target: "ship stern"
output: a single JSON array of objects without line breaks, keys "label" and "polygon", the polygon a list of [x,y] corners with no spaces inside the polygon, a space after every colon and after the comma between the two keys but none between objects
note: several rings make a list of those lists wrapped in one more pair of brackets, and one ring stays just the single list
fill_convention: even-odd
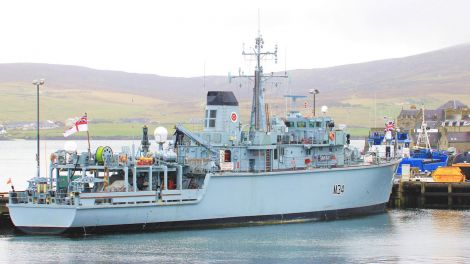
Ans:
[{"label": "ship stern", "polygon": [[69,206],[34,205],[22,204],[9,204],[9,213],[12,221],[16,228],[22,232],[27,234],[38,235],[57,235],[65,233],[70,230],[76,214],[76,208]]}]

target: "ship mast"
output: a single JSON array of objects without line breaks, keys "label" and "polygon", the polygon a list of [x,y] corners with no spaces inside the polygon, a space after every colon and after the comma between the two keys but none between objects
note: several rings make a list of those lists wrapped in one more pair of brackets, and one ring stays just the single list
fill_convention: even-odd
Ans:
[{"label": "ship mast", "polygon": [[254,79],[253,96],[250,122],[249,139],[252,141],[257,132],[266,133],[269,125],[266,121],[266,115],[264,99],[264,95],[265,89],[264,84],[268,79],[277,77],[280,78],[288,78],[286,72],[282,75],[276,75],[273,73],[266,75],[263,72],[263,68],[260,62],[264,59],[273,58],[277,64],[277,54],[278,48],[276,44],[273,52],[267,51],[263,51],[264,42],[259,27],[259,20],[258,22],[258,35],[255,39],[255,47],[249,52],[247,52],[243,49],[242,55],[247,56],[254,56],[256,60],[256,65],[254,75],[245,75],[240,72],[238,76],[234,76],[229,78],[247,78],[251,80]]},{"label": "ship mast", "polygon": [[424,105],[421,110],[422,112],[422,121],[420,131],[418,135],[417,142],[417,146],[419,147],[423,144],[425,148],[430,149],[431,149],[430,145],[429,136],[427,130],[427,124],[425,121],[425,117],[424,110],[425,112]]}]

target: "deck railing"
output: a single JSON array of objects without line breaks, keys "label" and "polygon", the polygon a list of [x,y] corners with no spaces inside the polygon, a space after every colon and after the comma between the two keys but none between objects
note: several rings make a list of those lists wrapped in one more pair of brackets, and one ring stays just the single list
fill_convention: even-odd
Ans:
[{"label": "deck railing", "polygon": [[68,205],[72,203],[73,198],[71,198],[69,194],[65,192],[57,192],[59,193],[52,192],[42,193],[23,191],[9,192],[9,204],[21,204],[25,203],[44,204],[49,204]]}]

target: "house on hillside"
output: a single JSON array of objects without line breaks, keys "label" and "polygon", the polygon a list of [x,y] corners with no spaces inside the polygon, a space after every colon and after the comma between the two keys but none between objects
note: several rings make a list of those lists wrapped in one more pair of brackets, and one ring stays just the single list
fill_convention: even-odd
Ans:
[{"label": "house on hillside", "polygon": [[7,132],[6,128],[2,125],[0,125],[0,136],[6,135],[7,133]]},{"label": "house on hillside", "polygon": [[[35,122],[26,122],[22,121],[20,122],[15,122],[7,123],[4,125],[4,129],[13,130],[33,130],[37,129],[37,123]],[[49,120],[45,120],[47,121],[40,121],[39,126],[41,130],[49,129],[53,129],[61,127],[63,127],[63,123],[59,121]]]}]

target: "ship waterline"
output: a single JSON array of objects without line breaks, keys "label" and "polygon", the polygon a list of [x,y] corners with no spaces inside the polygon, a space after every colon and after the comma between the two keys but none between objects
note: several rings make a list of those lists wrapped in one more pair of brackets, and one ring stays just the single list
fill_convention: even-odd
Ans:
[{"label": "ship waterline", "polygon": [[[59,234],[66,233],[83,234],[109,232],[139,231],[254,224],[269,224],[296,221],[325,220],[384,212],[385,206],[389,198],[392,182],[392,175],[398,163],[396,161],[377,165],[342,168],[320,169],[290,172],[281,172],[234,174],[228,173],[207,175],[203,188],[199,191],[195,200],[186,202],[179,200],[158,201],[156,192],[116,192],[106,197],[136,197],[134,201],[121,204],[107,204],[97,205],[93,202],[88,205],[49,205],[39,206],[19,203],[9,205],[13,223],[22,231],[32,234]],[[100,199],[104,193],[87,193],[81,199]],[[143,197],[153,197],[148,200]]]}]

